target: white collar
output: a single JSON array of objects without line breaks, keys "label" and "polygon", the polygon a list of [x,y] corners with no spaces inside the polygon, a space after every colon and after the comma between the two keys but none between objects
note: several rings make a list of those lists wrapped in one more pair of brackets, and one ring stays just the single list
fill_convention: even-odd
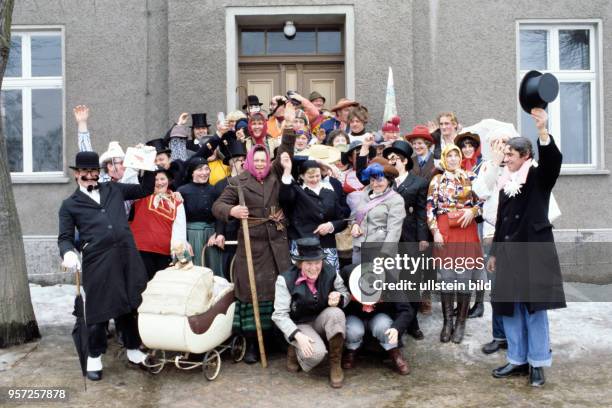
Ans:
[{"label": "white collar", "polygon": [[396,186],[398,187],[405,181],[409,174],[407,171],[404,175],[402,175],[398,176],[395,180]]},{"label": "white collar", "polygon": [[87,190],[88,189],[79,184],[79,190],[85,194],[97,203],[100,204],[100,196],[99,189],[92,190],[91,192]]}]

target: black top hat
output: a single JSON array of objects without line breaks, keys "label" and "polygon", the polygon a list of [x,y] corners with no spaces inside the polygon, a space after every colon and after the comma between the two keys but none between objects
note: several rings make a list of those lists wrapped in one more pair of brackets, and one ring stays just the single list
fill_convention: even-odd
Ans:
[{"label": "black top hat", "polygon": [[207,128],[211,126],[207,122],[207,114],[205,113],[195,113],[191,115],[192,119],[192,128],[202,128],[206,127]]},{"label": "black top hat", "polygon": [[156,153],[159,154],[165,153],[169,155],[171,154],[171,149],[168,148],[163,138],[157,138],[159,139],[154,139],[147,142],[146,143],[147,146],[151,146],[155,148],[156,149]]},{"label": "black top hat", "polygon": [[292,258],[297,261],[309,261],[322,260],[325,256],[320,244],[319,238],[315,237],[308,237],[302,238],[296,240],[298,255],[292,255]]},{"label": "black top hat", "polygon": [[523,110],[530,114],[533,108],[539,108],[546,109],[547,104],[555,100],[559,92],[559,84],[557,78],[553,75],[549,73],[543,74],[537,71],[533,70],[524,75],[519,88],[519,101]]},{"label": "black top hat", "polygon": [[233,131],[229,131],[224,134],[221,142],[219,146],[220,151],[224,157],[222,162],[226,165],[228,165],[230,159],[240,156],[246,156],[247,152],[245,147],[243,143],[239,141]]},{"label": "black top hat", "polygon": [[99,161],[99,157],[97,153],[92,151],[85,151],[77,153],[75,160],[75,166],[69,166],[70,168],[75,170],[82,169],[97,169],[101,168]]},{"label": "black top hat", "polygon": [[247,96],[247,100],[246,102],[242,107],[243,110],[247,108],[247,106],[252,106],[256,105],[260,106],[264,105],[261,103],[256,95],[249,95]]},{"label": "black top hat", "polygon": [[397,140],[392,143],[392,145],[388,147],[383,150],[383,157],[386,158],[392,153],[400,154],[408,160],[408,169],[411,170],[413,164],[411,158],[413,154],[413,150],[409,143],[403,140]]}]

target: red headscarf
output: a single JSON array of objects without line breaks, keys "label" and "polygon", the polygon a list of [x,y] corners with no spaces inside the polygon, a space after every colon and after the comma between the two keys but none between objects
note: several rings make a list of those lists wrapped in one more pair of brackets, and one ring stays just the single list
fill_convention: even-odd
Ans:
[{"label": "red headscarf", "polygon": [[473,154],[471,158],[466,158],[468,157],[463,156],[461,163],[461,168],[467,171],[472,171],[475,166],[477,165],[481,154],[480,147],[480,146],[475,149]]},{"label": "red headscarf", "polygon": [[[264,145],[256,144],[248,151],[244,165],[244,169],[247,171],[260,182],[264,180],[269,173],[271,168],[271,164],[269,154]],[[266,158],[266,163],[265,167],[261,170],[256,170],[254,163],[254,154],[259,151],[264,151]]]},{"label": "red headscarf", "polygon": [[[249,119],[247,127],[249,134],[256,144],[260,145],[264,145],[266,134],[267,136],[267,121],[262,113],[254,113]],[[256,137],[254,131],[252,127],[252,122],[255,120],[260,120],[263,122],[263,126],[261,134],[259,137]]]}]

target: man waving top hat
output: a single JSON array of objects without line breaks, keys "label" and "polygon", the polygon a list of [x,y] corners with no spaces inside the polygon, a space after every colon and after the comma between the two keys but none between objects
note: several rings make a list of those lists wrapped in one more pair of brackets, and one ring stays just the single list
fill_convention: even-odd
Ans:
[{"label": "man waving top hat", "polygon": [[[141,184],[126,184],[118,182],[99,183],[100,167],[98,153],[86,151],[77,154],[73,169],[77,188],[71,196],[64,200],[59,211],[59,229],[58,244],[63,261],[62,265],[69,269],[80,269],[81,265],[77,253],[82,252],[83,286],[86,298],[86,318],[88,333],[88,348],[87,377],[93,381],[102,379],[102,364],[101,355],[106,352],[106,323],[114,318],[117,330],[121,333],[129,361],[137,366],[144,361],[146,355],[138,349],[141,343],[138,331],[135,311],[141,302],[141,294],[148,282],[144,265],[136,247],[128,222],[124,207],[124,201],[146,197],[154,192],[155,172],[145,171]],[[79,244],[75,239],[75,229],[79,234]]]}]

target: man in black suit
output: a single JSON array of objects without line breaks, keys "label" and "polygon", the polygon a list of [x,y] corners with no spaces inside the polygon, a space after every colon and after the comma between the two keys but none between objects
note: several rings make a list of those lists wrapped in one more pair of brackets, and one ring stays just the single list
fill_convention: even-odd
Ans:
[{"label": "man in black suit", "polygon": [[[83,253],[83,287],[85,291],[89,354],[87,365],[87,377],[95,382],[103,377],[101,356],[106,350],[106,325],[109,319],[114,319],[118,330],[122,335],[129,361],[137,365],[141,364],[147,356],[138,349],[141,344],[135,312],[141,302],[141,294],[147,284],[147,274],[129,227],[124,205],[124,200],[135,200],[150,195],[154,192],[155,172],[145,171],[141,184],[125,184],[117,182],[98,183],[100,171],[97,152],[86,151],[77,153],[75,166],[71,166],[78,186],[75,192],[63,202],[59,211],[59,227],[58,244],[63,261],[62,265],[69,269],[81,269],[78,252]],[[75,228],[79,234],[79,244],[75,239]]]},{"label": "man in black suit", "polygon": [[535,121],[539,136],[538,142],[539,162],[536,167],[532,161],[533,151],[531,143],[526,137],[511,138],[506,145],[504,155],[505,170],[497,181],[500,191],[493,245],[487,267],[491,272],[495,271],[496,277],[492,295],[494,312],[502,316],[508,344],[507,364],[494,370],[492,374],[497,378],[529,374],[529,381],[532,386],[542,386],[545,381],[543,367],[551,366],[552,360],[550,345],[547,310],[566,307],[559,261],[555,247],[551,223],[548,218],[550,195],[559,175],[562,163],[562,155],[547,130],[547,112],[540,108],[533,108],[531,114]]}]

